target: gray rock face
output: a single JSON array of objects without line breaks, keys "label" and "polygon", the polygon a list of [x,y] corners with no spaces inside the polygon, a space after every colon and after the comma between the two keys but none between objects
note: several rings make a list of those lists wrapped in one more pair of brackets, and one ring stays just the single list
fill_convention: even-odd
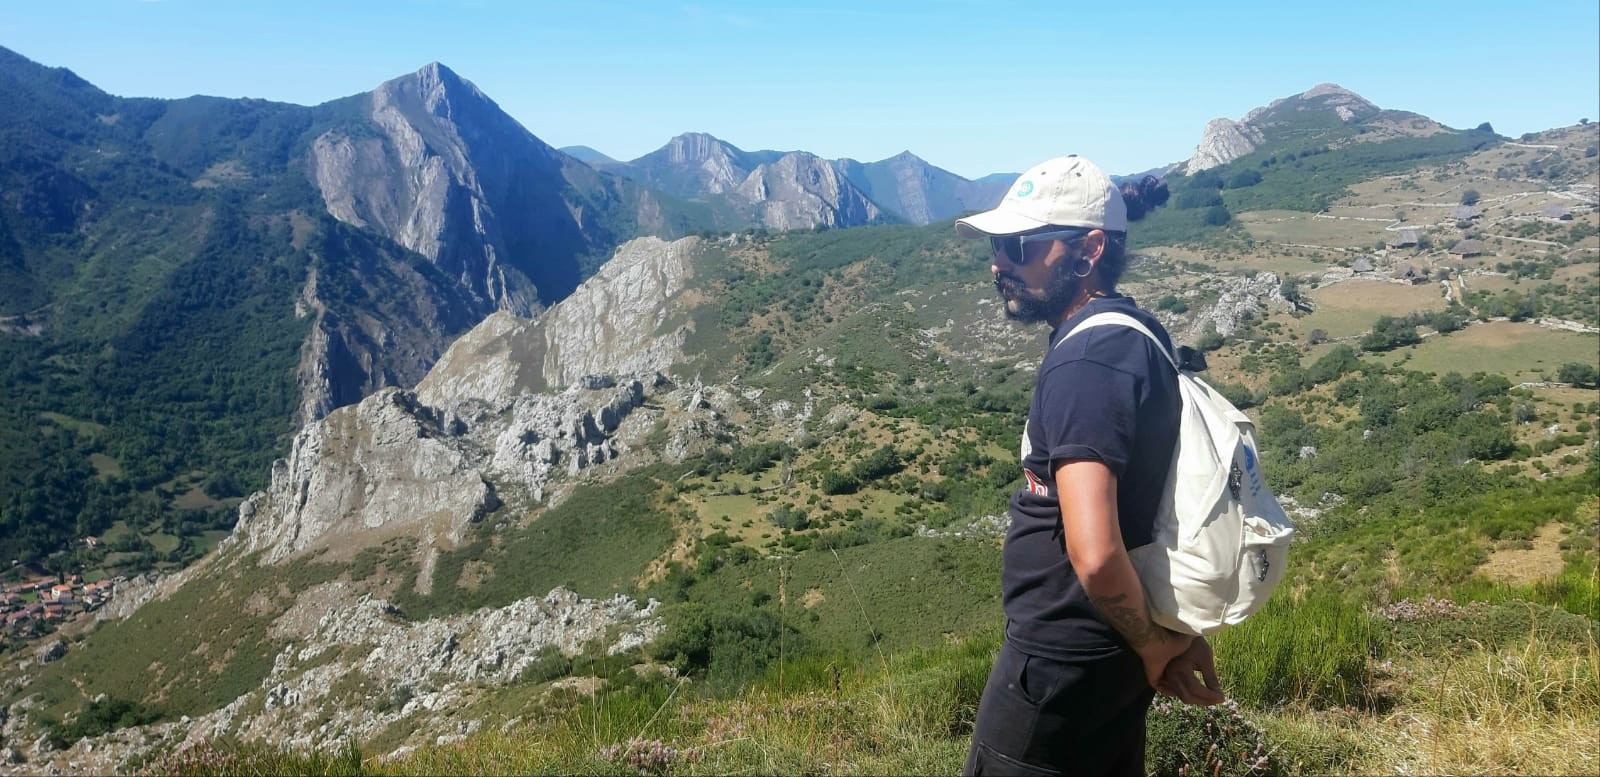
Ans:
[{"label": "gray rock face", "polygon": [[640,374],[664,371],[678,357],[686,331],[683,327],[661,332],[671,308],[668,303],[683,291],[693,277],[692,255],[702,247],[699,239],[689,238],[670,243],[653,238],[642,238],[623,245],[593,279],[542,318],[546,343],[542,369],[547,382],[567,386],[590,374]]},{"label": "gray rock face", "polygon": [[41,664],[55,661],[65,657],[68,650],[66,643],[58,639],[49,642],[39,648],[35,652],[35,657]]},{"label": "gray rock face", "polygon": [[782,230],[811,228],[816,226],[839,227],[871,223],[884,217],[877,206],[846,180],[825,160],[804,152],[795,152],[783,156],[775,162],[757,167],[733,192],[734,197],[754,207],[757,221],[768,228]]},{"label": "gray rock face", "polygon": [[1201,141],[1187,165],[1188,173],[1193,173],[1225,165],[1253,151],[1264,139],[1261,131],[1247,124],[1224,118],[1219,118],[1208,122],[1203,132]]},{"label": "gray rock face", "polygon": [[1188,342],[1193,342],[1209,328],[1213,327],[1224,337],[1232,336],[1247,316],[1260,320],[1269,311],[1284,311],[1293,306],[1281,293],[1281,279],[1273,273],[1261,272],[1250,278],[1238,277],[1222,279],[1217,301],[1188,320],[1187,325],[1176,330],[1185,332]]},{"label": "gray rock face", "polygon": [[[685,288],[700,241],[691,237],[673,243],[647,237],[627,244],[598,274],[535,323],[503,313],[493,315],[451,347],[415,392],[387,388],[306,427],[296,436],[289,457],[274,464],[270,487],[241,504],[239,524],[227,542],[273,563],[338,540],[345,545],[400,532],[426,539],[419,552],[458,545],[466,528],[502,503],[501,487],[541,500],[552,481],[614,458],[627,449],[625,424],[648,396],[671,388],[654,375],[675,360],[685,329],[661,330],[673,300]],[[681,424],[715,423],[716,410],[689,407]]]},{"label": "gray rock face", "polygon": [[411,392],[387,388],[304,429],[295,438],[289,458],[274,463],[270,490],[251,496],[229,541],[240,543],[245,552],[265,551],[264,560],[273,563],[335,536],[383,529],[399,524],[428,526],[453,545],[466,525],[499,505],[493,488],[472,465],[476,458],[458,423],[419,403]]},{"label": "gray rock face", "polygon": [[[1327,126],[1338,126],[1371,118],[1381,112],[1378,107],[1356,94],[1335,84],[1325,83],[1297,95],[1279,99],[1249,112],[1238,122],[1223,117],[1207,123],[1195,153],[1186,163],[1186,172],[1193,173],[1227,164],[1253,151],[1264,143],[1274,128],[1285,124],[1300,126],[1309,114],[1332,114],[1321,122]],[[1312,126],[1320,122],[1311,121]]]},{"label": "gray rock face", "polygon": [[[481,115],[492,102],[474,87],[435,62],[414,75],[386,82],[371,94],[369,119],[379,132],[376,137],[353,137],[332,129],[316,139],[312,147],[312,174],[332,216],[354,226],[373,230],[434,261],[445,273],[458,278],[474,297],[494,307],[527,314],[534,310],[538,300],[530,278],[519,272],[507,272],[508,254],[495,211],[480,175],[475,152],[455,114],[459,110],[474,110]],[[542,156],[553,152],[523,132],[521,153]],[[508,132],[506,137],[475,137],[483,145],[516,142],[516,132]],[[502,149],[487,148],[489,155],[504,154]]]}]

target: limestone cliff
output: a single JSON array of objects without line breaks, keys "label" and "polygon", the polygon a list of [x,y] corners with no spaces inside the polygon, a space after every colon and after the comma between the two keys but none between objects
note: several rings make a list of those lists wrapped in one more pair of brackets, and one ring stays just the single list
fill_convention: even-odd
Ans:
[{"label": "limestone cliff", "polygon": [[1378,107],[1358,95],[1335,84],[1325,83],[1299,94],[1273,101],[1267,105],[1253,109],[1238,122],[1223,117],[1207,123],[1195,152],[1185,164],[1186,172],[1193,173],[1225,165],[1253,151],[1282,134],[1294,133],[1303,139],[1307,133],[1320,133],[1335,137],[1354,133],[1353,127],[1382,113]]},{"label": "limestone cliff", "polygon": [[372,230],[430,259],[485,306],[525,315],[564,296],[578,284],[580,255],[606,249],[616,240],[615,226],[602,223],[593,215],[634,205],[624,187],[543,143],[505,113],[479,89],[436,62],[411,75],[387,82],[367,96],[352,99],[365,104],[359,123],[327,129],[312,142],[310,171],[331,215],[348,224]]},{"label": "limestone cliff", "polygon": [[289,457],[274,464],[270,488],[247,499],[229,546],[262,553],[264,562],[280,562],[309,549],[329,546],[360,547],[399,533],[422,538],[423,562],[436,549],[457,546],[469,525],[500,506],[506,488],[519,498],[542,499],[553,481],[614,458],[629,449],[627,422],[648,396],[684,411],[681,423],[703,423],[717,413],[655,375],[675,361],[687,327],[663,328],[704,244],[695,237],[672,242],[645,237],[623,246],[596,276],[533,322],[502,312],[491,316],[451,347],[414,391],[385,389],[304,428],[295,438]]},{"label": "limestone cliff", "polygon": [[1225,165],[1253,151],[1264,139],[1260,131],[1250,125],[1225,118],[1218,118],[1207,123],[1202,134],[1202,138],[1194,154],[1187,163],[1187,172],[1193,173]]},{"label": "limestone cliff", "polygon": [[735,198],[752,208],[755,220],[768,228],[780,230],[853,226],[880,221],[884,216],[883,212],[825,160],[804,152],[793,152],[771,163],[758,166],[732,193]]}]

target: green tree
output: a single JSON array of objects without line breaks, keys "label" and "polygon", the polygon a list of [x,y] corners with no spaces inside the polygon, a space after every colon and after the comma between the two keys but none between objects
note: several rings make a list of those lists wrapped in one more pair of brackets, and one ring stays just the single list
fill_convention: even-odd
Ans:
[{"label": "green tree", "polygon": [[1558,370],[1558,381],[1582,388],[1595,388],[1600,382],[1600,372],[1595,365],[1573,362],[1562,364]]}]

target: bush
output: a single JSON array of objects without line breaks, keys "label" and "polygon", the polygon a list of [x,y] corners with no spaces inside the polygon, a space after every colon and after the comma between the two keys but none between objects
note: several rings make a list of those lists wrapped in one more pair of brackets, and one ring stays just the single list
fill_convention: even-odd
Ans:
[{"label": "bush", "polygon": [[1245,169],[1235,174],[1228,182],[1228,188],[1233,189],[1245,188],[1259,184],[1262,180],[1262,175],[1257,169]]},{"label": "bush", "polygon": [[860,483],[853,477],[846,473],[835,471],[830,471],[823,474],[819,487],[824,494],[831,495],[854,494],[860,487]]},{"label": "bush", "polygon": [[1576,387],[1585,388],[1595,388],[1600,381],[1600,372],[1594,365],[1581,363],[1564,363],[1558,370],[1558,381],[1571,384]]},{"label": "bush", "polygon": [[1231,700],[1214,707],[1194,707],[1166,698],[1158,698],[1151,708],[1147,718],[1145,769],[1147,774],[1216,777],[1223,775],[1272,775],[1281,771],[1273,761],[1265,732],[1242,713],[1237,703]]},{"label": "bush", "polygon": [[1463,205],[1472,205],[1476,204],[1480,201],[1481,197],[1480,193],[1474,189],[1465,189],[1461,195],[1460,202]]},{"label": "bush", "polygon": [[1196,349],[1202,351],[1213,351],[1221,348],[1224,343],[1224,339],[1214,327],[1208,327],[1197,340],[1195,344]]}]

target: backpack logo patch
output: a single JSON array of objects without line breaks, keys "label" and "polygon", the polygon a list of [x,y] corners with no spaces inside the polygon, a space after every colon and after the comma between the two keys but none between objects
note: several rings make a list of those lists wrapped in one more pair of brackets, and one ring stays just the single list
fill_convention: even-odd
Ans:
[{"label": "backpack logo patch", "polygon": [[1232,496],[1235,501],[1240,501],[1241,497],[1241,490],[1243,475],[1236,461],[1231,468],[1227,482],[1228,488]]}]

